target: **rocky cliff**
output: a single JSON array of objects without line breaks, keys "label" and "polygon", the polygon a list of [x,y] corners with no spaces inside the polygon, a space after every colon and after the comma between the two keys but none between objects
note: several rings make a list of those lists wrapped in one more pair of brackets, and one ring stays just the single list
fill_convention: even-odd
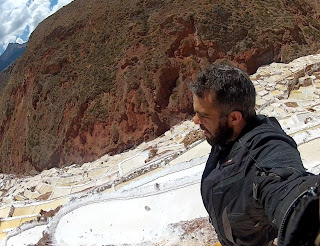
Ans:
[{"label": "rocky cliff", "polygon": [[262,1],[254,0],[124,0],[105,1],[101,0],[76,0],[41,23],[31,36],[26,51],[19,59],[11,74],[8,84],[0,100],[0,163],[2,172],[13,172],[22,173],[33,169],[40,170],[48,168],[90,161],[106,153],[116,153],[132,147],[141,142],[159,136],[171,126],[192,115],[192,103],[187,84],[202,67],[218,60],[227,59],[252,73],[260,66],[275,61],[287,62],[297,57],[318,51],[320,47],[320,2],[313,0],[266,0]]},{"label": "rocky cliff", "polygon": [[15,65],[15,62],[14,62],[11,64],[1,72],[0,73],[0,97],[1,97],[6,86],[11,75],[13,69]]}]

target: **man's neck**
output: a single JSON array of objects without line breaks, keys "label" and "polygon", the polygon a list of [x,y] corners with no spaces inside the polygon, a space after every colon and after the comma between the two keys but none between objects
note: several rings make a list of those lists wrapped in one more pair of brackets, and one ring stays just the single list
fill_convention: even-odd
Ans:
[{"label": "man's neck", "polygon": [[231,141],[229,142],[232,142],[238,139],[251,130],[257,125],[259,120],[257,116],[256,115],[252,117],[247,121],[243,120],[239,126],[235,129],[234,130],[234,134]]}]

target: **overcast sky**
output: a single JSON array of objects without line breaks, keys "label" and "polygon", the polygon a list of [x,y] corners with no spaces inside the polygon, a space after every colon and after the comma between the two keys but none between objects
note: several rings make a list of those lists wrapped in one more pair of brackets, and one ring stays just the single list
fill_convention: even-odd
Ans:
[{"label": "overcast sky", "polygon": [[22,43],[27,42],[30,35],[32,31],[36,28],[39,23],[47,17],[55,12],[62,7],[68,4],[74,0],[0,0],[0,54],[2,54],[6,48],[9,43]]}]

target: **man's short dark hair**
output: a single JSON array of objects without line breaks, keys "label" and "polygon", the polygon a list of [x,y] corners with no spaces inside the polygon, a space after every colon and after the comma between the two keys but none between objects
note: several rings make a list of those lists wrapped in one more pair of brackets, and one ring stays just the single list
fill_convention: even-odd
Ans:
[{"label": "man's short dark hair", "polygon": [[224,64],[216,64],[218,65],[213,65],[201,72],[197,77],[194,83],[190,83],[190,90],[198,97],[203,98],[205,92],[215,92],[215,106],[219,108],[221,113],[228,114],[233,111],[240,111],[242,114],[244,119],[247,120],[255,115],[255,99],[256,95],[254,86],[247,73],[235,67]]}]

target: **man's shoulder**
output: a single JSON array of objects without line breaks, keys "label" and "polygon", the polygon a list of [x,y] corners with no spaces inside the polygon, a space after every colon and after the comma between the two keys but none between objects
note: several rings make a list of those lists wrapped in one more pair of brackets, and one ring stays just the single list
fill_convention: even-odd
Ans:
[{"label": "man's shoulder", "polygon": [[276,119],[272,117],[259,116],[261,123],[259,124],[249,132],[243,136],[243,138],[239,140],[240,144],[250,152],[250,157],[254,159],[257,166],[269,168],[274,167],[293,167],[300,170],[304,170],[299,152],[297,148],[297,145],[293,138],[285,133]]},{"label": "man's shoulder", "polygon": [[269,117],[262,115],[258,115],[252,122],[248,123],[249,127],[249,129],[240,139],[240,141],[244,142],[257,141],[262,141],[266,142],[266,140],[278,139],[282,141],[287,142],[292,146],[296,146],[295,142],[294,141],[290,136],[285,133],[277,119],[273,117]]}]

